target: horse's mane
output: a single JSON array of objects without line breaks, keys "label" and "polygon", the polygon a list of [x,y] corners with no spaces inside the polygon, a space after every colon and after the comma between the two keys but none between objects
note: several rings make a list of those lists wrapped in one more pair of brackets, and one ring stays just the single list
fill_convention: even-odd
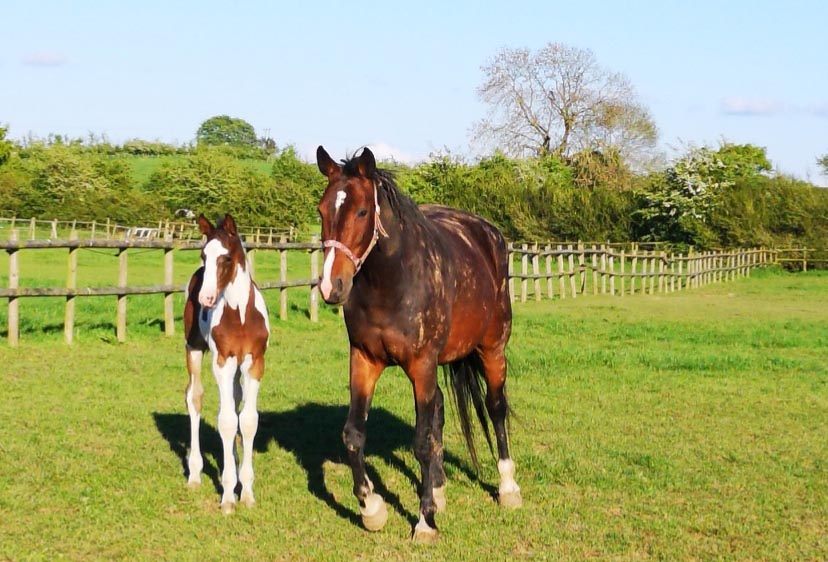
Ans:
[{"label": "horse's mane", "polygon": [[[423,220],[424,218],[416,203],[395,184],[395,174],[390,170],[377,168],[372,179],[379,188],[378,194],[383,194],[390,207],[397,215],[400,220],[404,222],[407,220]],[[346,160],[342,160],[343,166],[343,172],[348,176],[354,177],[360,175],[358,168],[358,157],[352,156]]]}]

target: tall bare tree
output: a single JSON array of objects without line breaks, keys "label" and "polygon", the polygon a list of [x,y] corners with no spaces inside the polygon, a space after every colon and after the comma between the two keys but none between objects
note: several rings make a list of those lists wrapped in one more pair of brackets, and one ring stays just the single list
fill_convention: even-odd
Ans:
[{"label": "tall bare tree", "polygon": [[550,43],[534,53],[525,48],[504,48],[482,67],[486,79],[478,89],[479,98],[488,105],[488,116],[474,126],[473,136],[476,141],[492,143],[511,156],[544,155],[553,154],[564,158],[583,150],[594,151],[616,150],[627,160],[638,161],[642,151],[653,149],[657,138],[657,129],[648,110],[637,101],[634,89],[626,77],[600,67],[591,51],[572,47],[559,43]]}]

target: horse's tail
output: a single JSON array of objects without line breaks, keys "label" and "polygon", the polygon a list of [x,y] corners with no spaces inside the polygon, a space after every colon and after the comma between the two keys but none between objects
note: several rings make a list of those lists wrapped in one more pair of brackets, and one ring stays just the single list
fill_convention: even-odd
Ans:
[{"label": "horse's tail", "polygon": [[474,466],[479,471],[479,467],[474,440],[474,434],[471,422],[470,404],[473,407],[487,441],[490,450],[494,455],[485,406],[486,389],[483,366],[478,353],[474,352],[467,357],[450,363],[444,366],[444,373],[450,393],[453,397],[459,416],[461,428]]}]

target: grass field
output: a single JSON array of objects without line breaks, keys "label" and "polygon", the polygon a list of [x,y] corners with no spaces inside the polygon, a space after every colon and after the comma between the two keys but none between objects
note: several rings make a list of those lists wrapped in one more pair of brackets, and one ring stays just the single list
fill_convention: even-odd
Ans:
[{"label": "grass field", "polygon": [[665,296],[591,297],[517,305],[510,355],[510,398],[517,414],[512,423],[512,445],[525,504],[518,512],[501,510],[491,497],[498,480],[494,462],[485,462],[480,475],[472,471],[453,409],[447,409],[446,441],[449,506],[438,520],[442,536],[435,546],[412,545],[409,539],[417,511],[417,464],[411,451],[414,413],[410,387],[402,373],[390,368],[381,379],[368,424],[367,456],[373,480],[389,504],[390,518],[384,531],[372,535],[360,529],[340,435],[347,408],[347,341],[341,319],[326,309],[317,325],[304,318],[301,299],[286,323],[272,318],[273,336],[260,397],[261,418],[255,457],[257,506],[226,517],[218,511],[220,442],[215,426],[217,391],[207,384],[202,439],[206,463],[203,487],[187,490],[183,467],[189,429],[182,396],[186,381],[181,337],[163,338],[156,326],[132,326],[127,344],[99,336],[111,329],[107,315],[71,348],[64,345],[60,333],[30,329],[15,350],[0,345],[0,428],[0,560],[691,560],[825,560],[828,556],[828,408],[828,275],[765,272],[746,279]]}]

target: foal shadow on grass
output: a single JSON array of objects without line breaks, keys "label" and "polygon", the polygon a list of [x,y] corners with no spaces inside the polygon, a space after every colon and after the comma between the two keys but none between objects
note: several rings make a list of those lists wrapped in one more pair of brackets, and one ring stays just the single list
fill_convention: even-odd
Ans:
[{"label": "foal shadow on grass", "polygon": [[[348,410],[348,406],[336,406],[314,403],[307,403],[285,412],[261,412],[254,447],[257,452],[266,452],[272,442],[292,454],[306,474],[308,491],[323,502],[339,516],[358,526],[361,522],[356,506],[356,500],[350,496],[345,504],[341,503],[328,488],[325,481],[324,464],[330,462],[348,466],[346,452],[341,436]],[[382,495],[388,505],[414,525],[419,515],[406,512],[398,495],[387,488],[372,465],[372,459],[378,458],[396,469],[415,485],[419,484],[420,476],[405,463],[400,453],[411,454],[414,432],[413,426],[383,408],[373,408],[367,421],[366,468],[376,492]],[[189,417],[185,414],[154,413],[155,423],[160,433],[168,442],[172,451],[180,458],[183,474],[187,473],[187,452],[189,445]],[[221,492],[219,463],[222,456],[221,439],[215,428],[202,421],[200,435],[203,455],[205,459],[204,475],[211,479],[217,492]],[[448,451],[444,451],[444,461],[464,473],[471,481],[477,481],[490,496],[496,497],[496,488],[479,480],[477,475],[469,465]]]}]

